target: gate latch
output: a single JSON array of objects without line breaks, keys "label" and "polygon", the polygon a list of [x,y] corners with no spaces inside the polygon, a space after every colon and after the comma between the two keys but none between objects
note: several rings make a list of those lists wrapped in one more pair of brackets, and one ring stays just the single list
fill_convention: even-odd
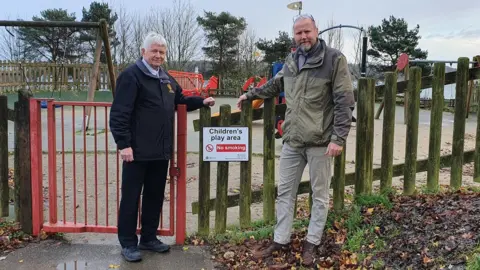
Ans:
[{"label": "gate latch", "polygon": [[180,175],[180,168],[178,167],[171,167],[170,170],[169,174],[171,175],[169,176],[179,177]]}]

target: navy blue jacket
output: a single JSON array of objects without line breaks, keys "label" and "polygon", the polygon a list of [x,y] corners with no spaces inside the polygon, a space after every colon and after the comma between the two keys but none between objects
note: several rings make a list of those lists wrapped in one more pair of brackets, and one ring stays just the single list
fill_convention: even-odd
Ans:
[{"label": "navy blue jacket", "polygon": [[204,106],[202,97],[185,97],[182,93],[182,89],[175,79],[166,72],[160,71],[159,77],[154,77],[140,59],[119,74],[116,85],[115,96],[111,108],[109,126],[114,139],[119,149],[131,147],[133,151],[134,160],[138,161],[155,160],[167,160],[171,158],[173,147],[173,133],[176,104],[186,104],[188,111],[196,110]]}]

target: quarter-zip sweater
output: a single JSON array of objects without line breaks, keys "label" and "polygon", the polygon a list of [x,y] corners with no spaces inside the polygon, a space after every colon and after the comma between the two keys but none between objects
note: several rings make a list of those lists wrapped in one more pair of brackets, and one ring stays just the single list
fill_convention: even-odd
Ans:
[{"label": "quarter-zip sweater", "polygon": [[133,151],[134,160],[138,161],[149,160],[167,160],[171,158],[173,147],[173,134],[175,110],[178,104],[185,104],[188,111],[196,110],[204,106],[202,97],[185,97],[182,93],[182,89],[176,80],[167,72],[160,69],[158,78],[152,74],[140,59],[130,66],[118,75],[116,91],[110,112],[110,119],[109,126],[114,139],[119,149],[131,147]]}]

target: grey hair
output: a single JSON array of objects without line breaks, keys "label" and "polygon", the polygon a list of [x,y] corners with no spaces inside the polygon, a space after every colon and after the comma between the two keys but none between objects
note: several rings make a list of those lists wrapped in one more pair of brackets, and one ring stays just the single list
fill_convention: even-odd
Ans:
[{"label": "grey hair", "polygon": [[165,39],[162,35],[155,32],[149,32],[145,37],[143,41],[143,43],[141,49],[148,49],[151,45],[156,44],[157,44],[161,46],[167,47],[167,43]]},{"label": "grey hair", "polygon": [[301,20],[305,19],[309,19],[313,22],[316,27],[318,27],[316,22],[314,18],[311,14],[300,14],[294,17],[294,21],[293,25],[294,27],[296,23]]},{"label": "grey hair", "polygon": [[315,20],[314,17],[310,14],[300,14],[296,16],[295,15],[294,23],[295,23],[300,20],[303,19],[309,19],[313,21],[315,24]]}]

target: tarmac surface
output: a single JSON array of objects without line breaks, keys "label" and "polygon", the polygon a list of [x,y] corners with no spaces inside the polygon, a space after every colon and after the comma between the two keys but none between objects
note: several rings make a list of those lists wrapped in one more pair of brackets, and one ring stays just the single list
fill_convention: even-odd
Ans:
[{"label": "tarmac surface", "polygon": [[51,240],[47,240],[39,243],[33,243],[24,248],[15,251],[9,254],[4,258],[0,256],[0,269],[11,270],[48,270],[52,269],[57,270],[97,270],[117,269],[126,270],[130,269],[141,270],[172,269],[176,270],[213,269],[213,265],[208,254],[203,248],[191,246],[187,249],[180,246],[173,246],[169,253],[161,254],[146,251],[142,251],[143,259],[141,262],[131,263],[124,261],[121,252],[120,246],[85,244],[72,244]]}]

